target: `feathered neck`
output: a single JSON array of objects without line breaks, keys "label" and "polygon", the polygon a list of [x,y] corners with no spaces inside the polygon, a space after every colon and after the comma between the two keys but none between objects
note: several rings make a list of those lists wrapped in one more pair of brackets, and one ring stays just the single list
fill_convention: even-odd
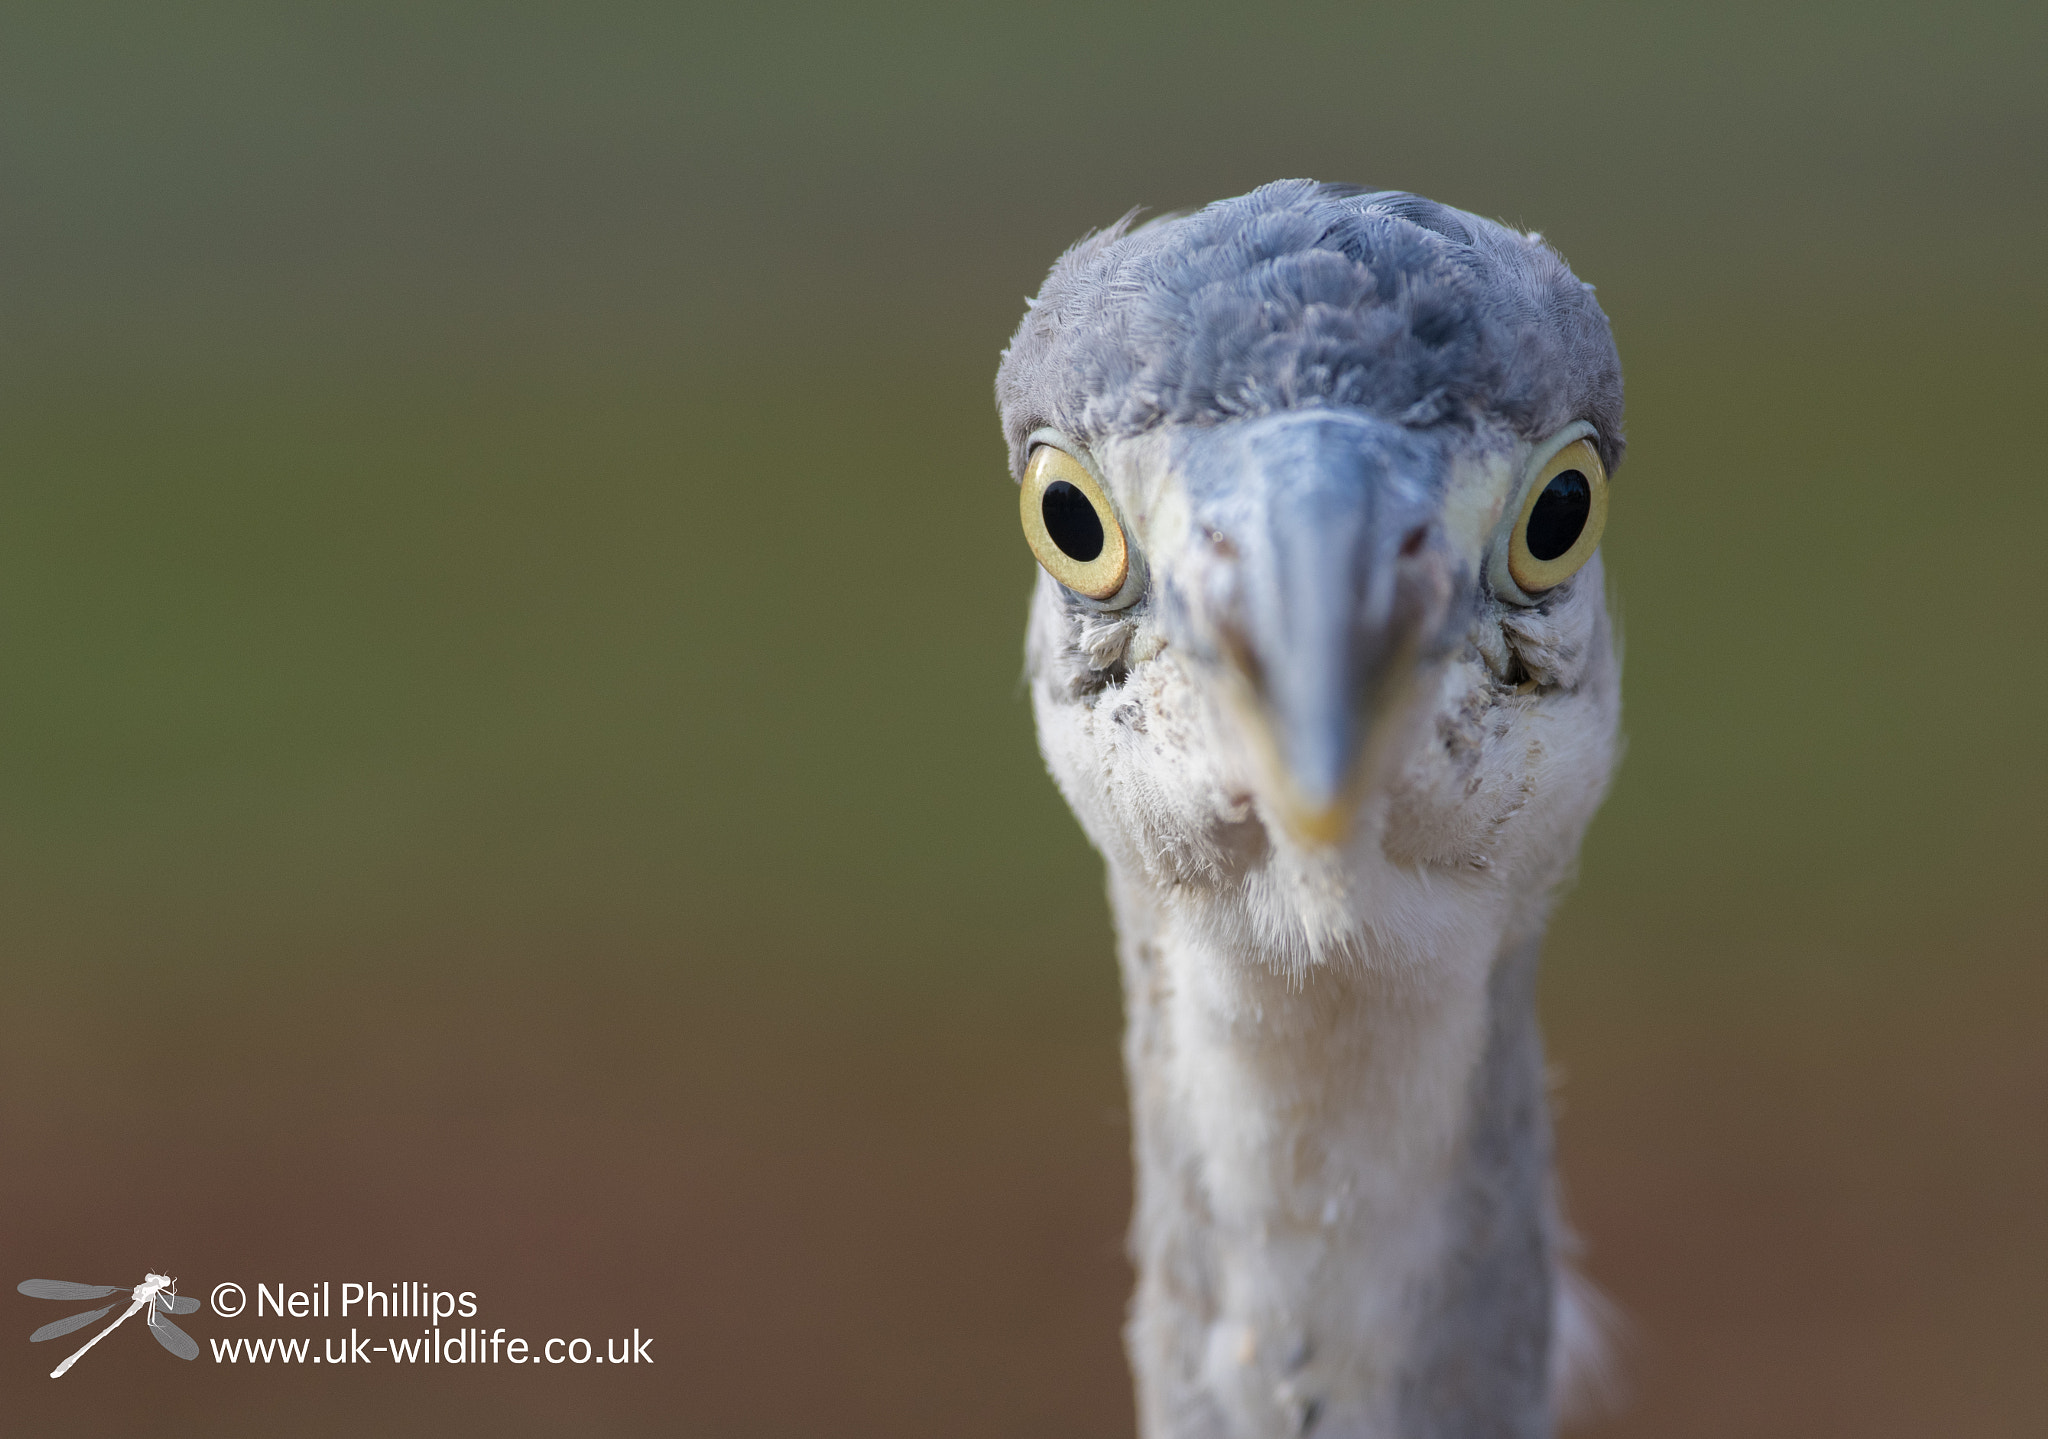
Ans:
[{"label": "feathered neck", "polygon": [[1486,1433],[1524,1439],[1550,1434],[1554,1278],[1550,1143],[1533,998],[1537,935],[1497,935],[1398,974],[1334,962],[1291,973],[1258,954],[1232,952],[1175,917],[1173,906],[1143,882],[1112,876],[1127,1008],[1127,1057],[1138,1188],[1130,1245],[1140,1275],[1127,1333],[1146,1439],[1261,1439],[1307,1435],[1362,1439]]}]

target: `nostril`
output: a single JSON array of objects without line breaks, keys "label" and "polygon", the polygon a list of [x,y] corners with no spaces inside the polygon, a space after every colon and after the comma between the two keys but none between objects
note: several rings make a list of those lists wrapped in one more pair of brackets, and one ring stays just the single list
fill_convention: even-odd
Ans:
[{"label": "nostril", "polygon": [[1404,538],[1398,551],[1402,558],[1412,558],[1419,553],[1427,541],[1428,528],[1425,524],[1411,530]]}]

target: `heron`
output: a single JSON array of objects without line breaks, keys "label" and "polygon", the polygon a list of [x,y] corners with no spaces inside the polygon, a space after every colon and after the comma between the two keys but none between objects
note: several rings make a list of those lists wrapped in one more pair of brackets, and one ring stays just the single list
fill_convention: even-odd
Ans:
[{"label": "heron", "polygon": [[1141,224],[1128,215],[1060,256],[1003,353],[995,385],[1026,541],[1039,562],[1026,630],[1028,684],[1044,761],[1106,867],[1124,997],[1136,1196],[1128,1243],[1137,1278],[1124,1334],[1146,1439],[1547,1435],[1601,1360],[1602,1302],[1576,1275],[1557,1193],[1535,986],[1540,938],[1618,757],[1619,664],[1598,549],[1624,444],[1622,375],[1609,324],[1593,293],[1543,239],[1412,194],[1296,180]]}]

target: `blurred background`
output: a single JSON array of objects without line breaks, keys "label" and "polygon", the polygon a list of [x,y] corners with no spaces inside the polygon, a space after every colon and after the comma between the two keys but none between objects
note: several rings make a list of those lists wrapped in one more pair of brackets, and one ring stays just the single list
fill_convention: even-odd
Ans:
[{"label": "blurred background", "polygon": [[[147,1421],[155,1434],[1129,1435],[1133,1418],[1119,1343],[1128,1185],[1115,982],[1100,870],[1041,770],[1018,677],[1030,574],[990,399],[996,355],[1056,253],[1133,206],[1181,208],[1295,175],[1410,189],[1544,233],[1600,291],[1628,371],[1630,446],[1605,550],[1627,642],[1627,758],[1550,939],[1545,986],[1565,1180],[1591,1272],[1629,1317],[1629,1404],[1594,1435],[2034,1435],[2048,1430],[2048,1139],[2039,593],[2048,16],[2039,6],[1161,6],[101,5],[73,1],[0,15],[0,974],[0,1414],[44,1434]],[[42,1377],[68,1345],[21,1342],[61,1310],[11,1293],[28,1276],[132,1285],[152,1267],[210,1286],[414,1280],[479,1294],[479,1322],[529,1336],[651,1335],[653,1365],[475,1369],[182,1365],[123,1330],[57,1386]],[[335,1335],[347,1325],[200,1315],[195,1338]]]}]

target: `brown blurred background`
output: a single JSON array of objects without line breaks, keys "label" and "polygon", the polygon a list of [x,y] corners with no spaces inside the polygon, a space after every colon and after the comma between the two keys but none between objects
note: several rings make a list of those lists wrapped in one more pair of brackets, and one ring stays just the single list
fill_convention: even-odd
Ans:
[{"label": "brown blurred background", "polygon": [[[2048,23],[2040,6],[1319,6],[751,7],[19,4],[0,15],[0,822],[0,1428],[49,1434],[1125,1436],[1133,1424],[1119,1344],[1127,1182],[1115,988],[1099,868],[1041,772],[1017,678],[1029,573],[989,398],[996,353],[1054,255],[1131,206],[1184,207],[1293,174],[1406,188],[1543,231],[1600,288],[1628,368],[1631,442],[1606,551],[1627,640],[1629,753],[1550,942],[1546,995],[1567,1183],[1591,1271],[1629,1316],[1630,1405],[1598,1435],[2031,1435],[2048,1432],[2048,977],[2042,974],[2041,581]],[[419,1280],[479,1294],[479,1323],[532,1337],[651,1334],[653,1365],[416,1370],[176,1363],[128,1325],[55,1385],[42,1377],[73,1341],[22,1342],[64,1309],[10,1292],[27,1276],[131,1284],[158,1267],[182,1285]],[[332,1336],[347,1324],[198,1315],[195,1338]]]}]

